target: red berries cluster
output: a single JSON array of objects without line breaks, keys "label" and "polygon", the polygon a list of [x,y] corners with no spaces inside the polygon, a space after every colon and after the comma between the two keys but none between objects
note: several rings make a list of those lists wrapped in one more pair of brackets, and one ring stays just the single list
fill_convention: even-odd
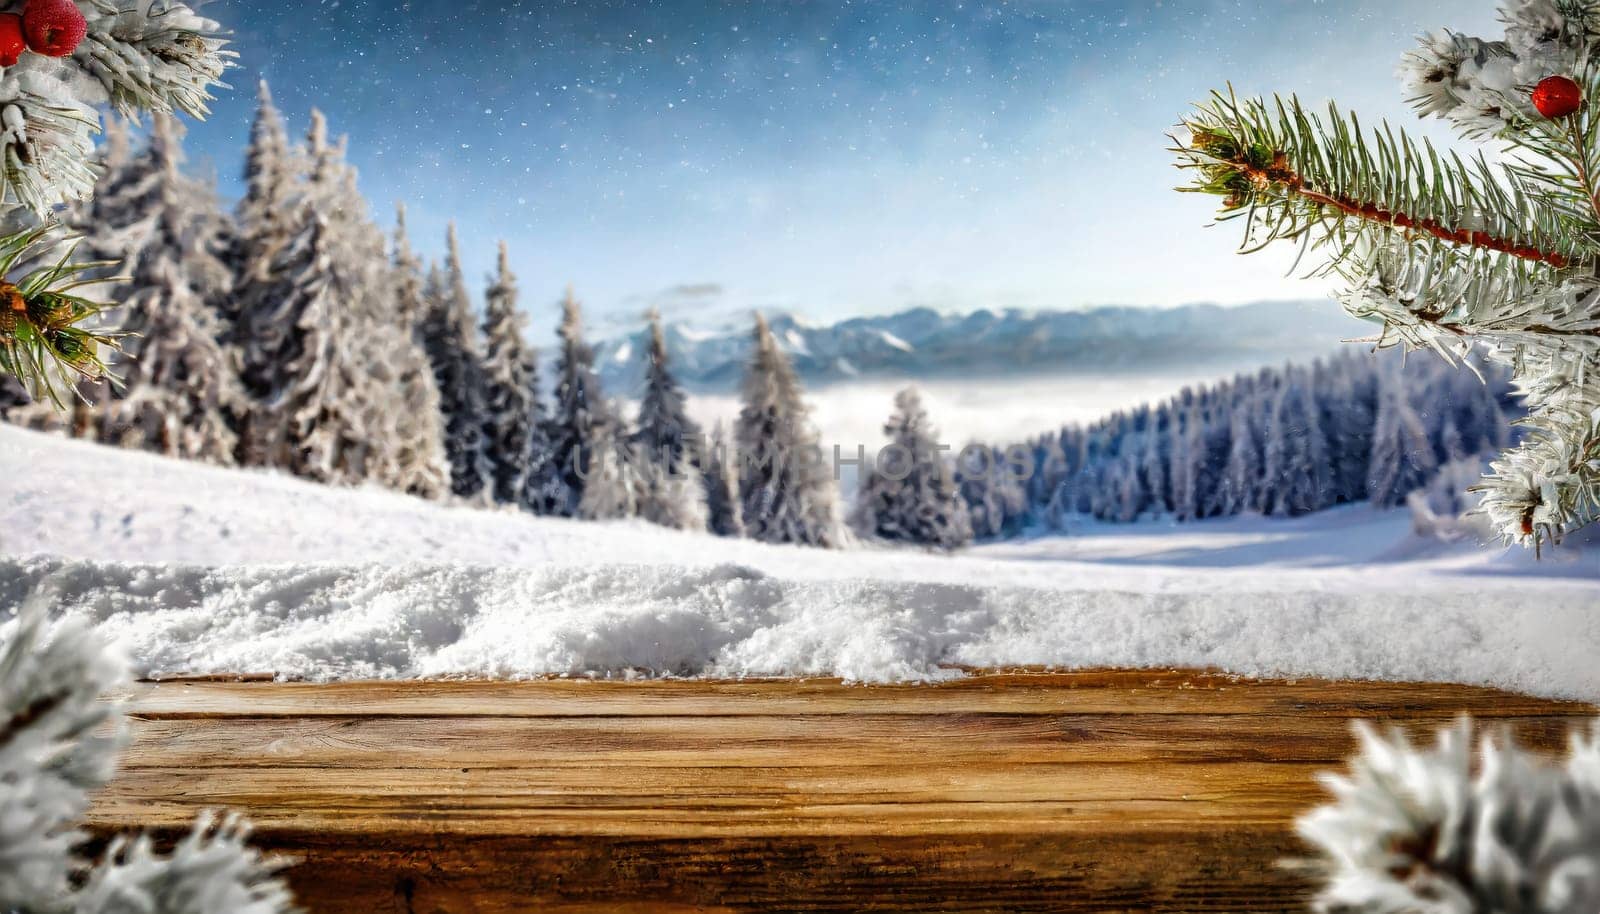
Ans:
[{"label": "red berries cluster", "polygon": [[0,68],[16,65],[25,49],[50,57],[64,57],[70,55],[87,34],[87,23],[85,17],[72,0],[27,0],[21,13],[0,13]]}]

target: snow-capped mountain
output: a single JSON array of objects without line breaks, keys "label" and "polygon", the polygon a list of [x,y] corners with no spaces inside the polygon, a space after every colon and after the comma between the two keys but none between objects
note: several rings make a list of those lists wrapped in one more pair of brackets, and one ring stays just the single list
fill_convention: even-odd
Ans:
[{"label": "snow-capped mountain", "polygon": [[[1231,368],[1321,355],[1337,346],[1340,340],[1371,333],[1373,329],[1346,316],[1330,301],[1266,302],[1234,307],[1200,304],[1168,309],[1113,307],[1067,311],[980,310],[958,315],[921,307],[886,316],[854,318],[831,324],[809,324],[787,313],[769,316],[774,334],[806,382],[823,383],[862,377],[925,379],[942,377],[1101,373],[1180,367]],[[747,326],[706,330],[680,321],[664,328],[674,368],[685,384],[700,389],[727,389],[738,381],[751,342]],[[621,394],[635,390],[642,376],[645,330],[603,341],[596,346],[598,363],[608,390]]]}]

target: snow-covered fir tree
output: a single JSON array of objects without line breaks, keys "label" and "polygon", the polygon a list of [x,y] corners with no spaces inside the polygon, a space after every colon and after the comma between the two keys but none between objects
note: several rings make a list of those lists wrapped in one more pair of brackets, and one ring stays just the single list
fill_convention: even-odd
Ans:
[{"label": "snow-covered fir tree", "polygon": [[1268,513],[1277,516],[1295,516],[1315,511],[1330,505],[1327,475],[1329,469],[1328,448],[1312,398],[1310,380],[1302,369],[1290,369],[1286,374],[1286,382],[1275,400],[1268,425],[1264,454],[1263,481],[1267,497],[1264,506]]},{"label": "snow-covered fir tree", "polygon": [[486,415],[484,372],[471,299],[465,284],[455,226],[451,222],[447,235],[447,262],[445,272],[432,271],[425,289],[430,305],[422,326],[422,337],[434,371],[445,418],[445,445],[451,469],[451,490],[456,496],[472,499],[484,497],[492,475],[484,438]]},{"label": "snow-covered fir tree", "polygon": [[646,349],[645,383],[632,440],[640,484],[638,514],[646,520],[679,529],[706,529],[707,503],[713,496],[710,479],[700,471],[704,443],[699,425],[688,415],[687,398],[671,371],[665,337],[659,313],[653,311],[648,315],[649,343]]},{"label": "snow-covered fir tree", "polygon": [[220,341],[225,335],[215,304],[230,293],[231,275],[221,258],[216,225],[220,220],[213,188],[183,176],[180,128],[171,116],[155,116],[148,145],[126,182],[143,190],[129,197],[142,207],[144,225],[124,257],[134,266],[131,281],[116,286],[124,306],[121,318],[122,348],[111,364],[122,381],[90,412],[98,435],[102,441],[224,464],[233,463],[236,438],[229,420],[241,397],[231,354]]},{"label": "snow-covered fir tree", "polygon": [[[1018,534],[1023,528],[1030,514],[1027,491],[1023,483],[1024,475],[1014,471],[1002,449],[974,443],[966,446],[956,455],[953,478],[968,509],[968,522],[976,539],[993,539]],[[1044,507],[1046,513],[1051,509],[1048,501]]]},{"label": "snow-covered fir tree", "polygon": [[105,263],[91,274],[103,277],[127,277],[138,267],[134,258],[154,230],[153,204],[156,198],[159,170],[151,167],[145,156],[134,156],[131,124],[127,119],[113,115],[106,118],[103,140],[97,151],[96,164],[99,172],[94,196],[65,208],[62,222],[82,238],[75,253],[83,262]]},{"label": "snow-covered fir tree", "polygon": [[1379,375],[1376,422],[1373,431],[1367,484],[1369,500],[1381,507],[1392,507],[1403,502],[1408,495],[1426,484],[1438,463],[1423,422],[1410,404],[1400,375],[1391,368]]},{"label": "snow-covered fir tree", "polygon": [[1236,404],[1231,411],[1229,422],[1229,446],[1222,475],[1219,482],[1218,514],[1229,516],[1260,510],[1261,504],[1258,493],[1262,472],[1262,451],[1249,403]]},{"label": "snow-covered fir tree", "polygon": [[1319,853],[1310,863],[1322,883],[1313,908],[1321,912],[1368,912],[1372,914],[1413,914],[1417,912],[1495,912],[1499,914],[1573,914],[1600,910],[1600,728],[1574,734],[1567,759],[1557,762],[1528,753],[1504,735],[1484,737],[1474,759],[1472,726],[1466,720],[1440,733],[1433,748],[1419,749],[1400,731],[1383,734],[1365,725],[1358,729],[1360,748],[1347,774],[1326,779],[1334,800],[1299,819],[1298,834]]},{"label": "snow-covered fir tree", "polygon": [[523,505],[528,475],[544,455],[532,449],[543,444],[543,408],[538,396],[538,383],[534,349],[527,344],[523,331],[525,317],[517,308],[518,291],[504,241],[499,246],[497,271],[488,288],[483,322],[485,414],[484,440],[494,500],[500,504]]},{"label": "snow-covered fir tree", "polygon": [[382,234],[370,219],[356,184],[356,172],[345,161],[344,142],[330,143],[324,117],[314,110],[303,154],[307,170],[298,187],[295,236],[274,258],[269,272],[278,288],[242,310],[235,330],[241,344],[241,376],[254,398],[241,451],[247,458],[319,481],[347,484],[369,481],[402,488],[410,474],[400,468],[413,444],[400,440],[417,429],[402,426],[404,378],[422,365],[409,329],[398,320],[391,272]]},{"label": "snow-covered fir tree", "polygon": [[274,271],[303,218],[298,185],[303,165],[291,151],[286,128],[265,81],[258,84],[258,104],[246,152],[245,193],[235,211],[235,245],[230,258],[234,273],[230,310],[242,384],[252,401],[240,419],[239,462],[251,466],[285,466],[280,430],[274,426],[272,413],[263,407],[279,390],[278,361],[288,343],[290,328],[283,319],[282,278]]},{"label": "snow-covered fir tree", "polygon": [[714,534],[725,537],[742,537],[744,533],[740,504],[737,459],[725,427],[719,420],[713,428],[706,451],[701,457],[700,468],[705,480],[707,529]]},{"label": "snow-covered fir tree", "polygon": [[116,837],[97,863],[85,858],[80,820],[88,809],[91,793],[107,784],[113,772],[123,722],[115,704],[102,699],[105,693],[124,684],[124,671],[96,634],[73,622],[49,626],[41,599],[22,606],[0,649],[0,910],[14,914],[125,914],[138,911],[154,914],[287,914],[292,908],[288,889],[276,873],[284,863],[264,858],[244,844],[249,831],[237,817],[218,821],[205,815],[169,854],[158,854],[148,836]]},{"label": "snow-covered fir tree", "polygon": [[1158,513],[1171,509],[1176,499],[1172,491],[1177,482],[1173,476],[1175,468],[1169,458],[1170,449],[1177,444],[1171,433],[1173,424],[1167,409],[1162,408],[1151,412],[1143,437],[1143,445],[1140,460],[1140,471],[1146,497],[1150,500],[1152,510]]},{"label": "snow-covered fir tree", "polygon": [[288,244],[296,227],[294,208],[300,167],[292,151],[285,122],[275,105],[267,82],[263,80],[258,83],[257,108],[251,128],[245,155],[244,180],[245,191],[236,208],[237,240],[234,256],[236,274],[242,288],[248,283],[262,283],[270,279],[270,267],[278,252]]},{"label": "snow-covered fir tree", "polygon": [[445,450],[444,416],[437,382],[420,337],[422,319],[427,310],[420,263],[410,245],[403,204],[398,206],[392,247],[389,295],[399,371],[399,414],[395,416],[392,488],[425,498],[438,499],[450,492],[450,469]]},{"label": "snow-covered fir tree", "polygon": [[[271,268],[298,228],[298,183],[303,166],[290,146],[286,125],[274,102],[266,80],[258,83],[257,106],[245,155],[244,180],[245,192],[235,209],[233,245],[229,258],[233,273],[234,290],[227,303],[230,323],[239,324],[241,315],[256,309],[273,310],[272,299],[281,287]],[[255,342],[247,335],[237,333],[232,342],[246,348]]]},{"label": "snow-covered fir tree", "polygon": [[553,407],[546,427],[550,458],[541,467],[538,495],[540,513],[578,517],[590,477],[607,482],[608,490],[589,499],[588,516],[619,516],[612,511],[633,507],[632,497],[608,489],[613,481],[619,489],[632,484],[627,460],[621,457],[624,440],[618,427],[618,421],[605,398],[594,365],[594,353],[583,338],[581,307],[570,287],[562,300],[562,319],[558,329],[558,346]]},{"label": "snow-covered fir tree", "polygon": [[852,513],[852,526],[864,537],[929,546],[950,551],[969,544],[974,536],[971,517],[917,390],[908,388],[896,394],[894,413],[883,428],[891,444],[866,468]]},{"label": "snow-covered fir tree", "polygon": [[643,485],[635,452],[622,436],[622,429],[614,417],[619,414],[615,404],[607,404],[604,410],[605,421],[595,421],[588,425],[584,442],[579,449],[582,455],[581,472],[581,492],[574,516],[586,520],[613,520],[631,517],[638,514],[640,495]]},{"label": "snow-covered fir tree", "polygon": [[[1320,406],[1320,422],[1325,434],[1329,455],[1328,479],[1336,502],[1359,501],[1366,497],[1375,422],[1374,413],[1378,380],[1374,372],[1356,370],[1357,361],[1338,359],[1326,364],[1318,363],[1313,383]],[[1493,385],[1476,383],[1475,378],[1472,385],[1485,395],[1492,398]],[[1443,405],[1447,422],[1453,412],[1447,400]],[[1504,420],[1496,409],[1496,421],[1503,426]],[[1491,445],[1475,447],[1476,453]]]},{"label": "snow-covered fir tree", "polygon": [[[1199,464],[1204,458],[1198,427],[1198,417],[1191,411],[1173,414],[1167,428],[1169,459],[1171,492],[1169,503],[1173,516],[1180,521],[1192,521],[1200,516]],[[1141,480],[1148,478],[1148,474],[1141,473]]]},{"label": "snow-covered fir tree", "polygon": [[687,464],[677,471],[658,458],[634,444],[630,453],[636,491],[634,513],[643,520],[672,529],[704,531],[709,528],[710,479],[695,466]]},{"label": "snow-covered fir tree", "polygon": [[830,475],[797,378],[787,355],[779,348],[764,317],[757,315],[754,336],[754,352],[743,382],[741,411],[734,431],[740,479],[741,517],[747,537],[767,542],[833,547],[842,543],[837,515],[835,482]]}]

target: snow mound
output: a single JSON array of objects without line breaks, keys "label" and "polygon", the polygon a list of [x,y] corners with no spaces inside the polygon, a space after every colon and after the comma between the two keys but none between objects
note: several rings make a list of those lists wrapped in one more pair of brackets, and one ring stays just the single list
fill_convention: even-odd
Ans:
[{"label": "snow mound", "polygon": [[46,587],[60,616],[81,616],[106,627],[145,674],[259,672],[312,679],[466,676],[835,676],[863,682],[924,681],[960,675],[956,667],[1208,667],[1245,675],[1441,681],[1488,685],[1554,697],[1600,699],[1600,668],[1592,660],[1600,629],[1592,594],[1575,590],[1531,605],[1488,600],[1467,592],[1418,599],[1415,594],[1308,591],[1262,594],[1079,591],[875,580],[791,580],[736,565],[575,567],[361,566],[208,567],[90,562],[38,557],[0,560],[0,599],[15,606],[27,592]]},{"label": "snow mound", "polygon": [[[1524,552],[1414,542],[1407,514],[1352,507],[1288,521],[1244,517],[1194,524],[1078,525],[1070,534],[995,543],[952,555],[872,548],[810,550],[671,531],[638,523],[586,523],[432,504],[383,491],[333,489],[269,473],[218,469],[0,426],[0,620],[35,588],[52,587],[57,611],[107,623],[143,673],[268,673],[313,679],[461,676],[837,676],[856,681],[918,681],[959,675],[958,667],[1213,667],[1247,675],[1316,676],[1479,683],[1552,696],[1600,699],[1600,563],[1594,549],[1562,548],[1540,563]],[[72,491],[84,479],[96,480],[92,501]]]}]

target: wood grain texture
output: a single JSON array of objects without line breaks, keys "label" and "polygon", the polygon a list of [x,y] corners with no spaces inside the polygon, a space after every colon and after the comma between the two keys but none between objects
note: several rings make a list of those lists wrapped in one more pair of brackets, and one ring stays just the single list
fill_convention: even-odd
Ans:
[{"label": "wood grain texture", "polygon": [[90,812],[98,834],[141,826],[174,837],[200,808],[238,808],[255,820],[260,845],[297,858],[290,879],[311,912],[464,912],[1039,911],[1303,911],[1308,887],[1279,861],[1302,852],[1292,834],[1293,818],[1323,798],[1315,774],[1337,767],[1352,748],[1351,719],[1384,720],[1420,735],[1463,713],[1508,729],[1535,746],[1558,748],[1568,728],[1597,714],[1594,707],[1467,687],[1404,684],[1248,681],[1206,673],[1098,671],[1068,674],[1017,672],[922,686],[861,687],[831,681],[295,683],[188,681],[137,684],[123,696],[135,725],[121,773]]}]

